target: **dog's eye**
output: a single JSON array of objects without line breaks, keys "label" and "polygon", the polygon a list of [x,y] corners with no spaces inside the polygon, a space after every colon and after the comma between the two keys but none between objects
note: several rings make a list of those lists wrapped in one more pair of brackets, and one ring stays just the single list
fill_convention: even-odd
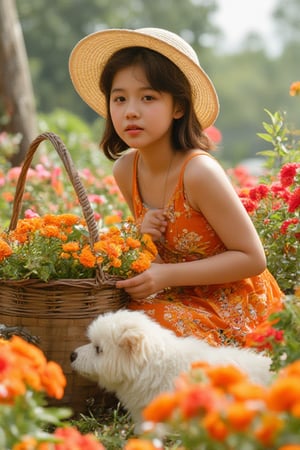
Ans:
[{"label": "dog's eye", "polygon": [[96,346],[95,349],[97,354],[103,353],[102,352],[102,350],[100,346]]}]

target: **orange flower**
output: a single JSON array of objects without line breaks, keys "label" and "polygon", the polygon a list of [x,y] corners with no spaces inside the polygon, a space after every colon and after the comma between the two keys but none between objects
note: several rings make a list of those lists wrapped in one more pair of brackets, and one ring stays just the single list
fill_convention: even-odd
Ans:
[{"label": "orange flower", "polygon": [[283,422],[281,418],[274,414],[270,413],[266,413],[261,419],[261,423],[254,432],[255,437],[260,442],[267,447],[273,447],[273,443],[277,433],[281,430],[283,426]]},{"label": "orange flower", "polygon": [[82,435],[76,428],[72,427],[68,427],[64,428],[57,428],[54,434],[55,437],[60,438],[63,442],[55,444],[55,450],[105,450],[101,443],[97,441],[94,435],[90,434]]},{"label": "orange flower", "polygon": [[120,223],[121,221],[121,217],[118,215],[112,215],[110,216],[106,216],[104,219],[104,223],[105,225],[109,225],[117,223]]},{"label": "orange flower", "polygon": [[140,241],[129,236],[129,237],[126,238],[126,243],[129,247],[134,249],[135,248],[139,248],[141,246],[141,242]]},{"label": "orange flower", "polygon": [[134,261],[133,261],[131,265],[131,269],[138,273],[140,273],[146,270],[150,267],[151,263],[151,261],[146,253],[141,253],[138,258]]},{"label": "orange flower", "polygon": [[179,407],[182,413],[184,418],[188,418],[196,416],[200,414],[204,414],[213,410],[216,408],[217,399],[214,390],[209,387],[211,386],[204,384],[196,384],[190,386],[183,394],[180,399]]},{"label": "orange flower", "polygon": [[120,268],[122,265],[122,261],[118,258],[112,258],[110,263],[111,267],[116,268]]},{"label": "orange flower", "polygon": [[230,404],[226,410],[227,414],[227,418],[230,424],[236,431],[242,431],[248,428],[256,415],[256,411],[254,409],[250,409],[242,402],[235,402]]},{"label": "orange flower", "polygon": [[228,427],[226,425],[219,415],[217,411],[213,411],[206,414],[201,423],[202,425],[207,431],[212,438],[218,441],[224,441],[228,435],[229,433]]},{"label": "orange flower", "polygon": [[291,412],[294,407],[298,407],[300,404],[300,385],[298,376],[289,376],[291,377],[279,378],[272,384],[270,388],[266,399],[267,405],[271,410],[276,411],[287,411]]},{"label": "orange flower", "polygon": [[57,363],[53,361],[49,361],[45,367],[41,374],[41,380],[42,384],[48,395],[57,399],[61,399],[64,393],[64,389],[66,385],[66,379],[64,374],[61,368]]},{"label": "orange flower", "polygon": [[63,251],[66,252],[70,252],[70,253],[79,251],[80,247],[78,242],[74,241],[69,241],[71,242],[64,243],[62,246]]},{"label": "orange flower", "polygon": [[255,384],[247,381],[242,382],[244,381],[234,384],[229,387],[228,392],[233,395],[236,399],[241,401],[254,400],[264,400],[267,392],[266,388],[260,385]]},{"label": "orange flower", "polygon": [[83,248],[80,255],[79,256],[79,260],[82,265],[86,267],[91,268],[95,267],[96,262],[96,258],[94,254],[91,251],[90,247],[88,246],[87,246]]},{"label": "orange flower", "polygon": [[61,230],[55,225],[45,225],[40,231],[41,235],[46,237],[49,238],[56,238],[61,239],[62,236],[64,236],[61,232]]},{"label": "orange flower", "polygon": [[7,257],[9,257],[12,253],[13,252],[11,248],[7,242],[6,242],[2,239],[0,239],[0,261],[2,261]]},{"label": "orange flower", "polygon": [[46,359],[43,353],[39,348],[34,345],[27,342],[18,336],[13,336],[10,341],[10,347],[14,354],[20,357],[24,358],[24,362],[30,365],[35,368],[39,368],[46,364]]},{"label": "orange flower", "polygon": [[154,446],[150,441],[142,439],[129,439],[124,448],[124,450],[163,450],[163,447],[156,444]]},{"label": "orange flower", "polygon": [[287,444],[285,445],[284,445],[278,448],[278,450],[300,450],[300,445],[294,444]]},{"label": "orange flower", "polygon": [[162,422],[170,418],[173,412],[178,405],[178,395],[171,393],[162,393],[155,398],[143,411],[143,416],[146,421],[157,422]]},{"label": "orange flower", "polygon": [[27,437],[26,437],[20,442],[16,444],[12,447],[12,450],[36,450],[39,448],[37,440],[34,438],[29,436]]},{"label": "orange flower", "polygon": [[231,385],[242,381],[246,379],[246,374],[242,372],[237,367],[230,365],[225,366],[215,366],[217,367],[212,366],[208,367],[205,371],[210,380],[214,386],[217,386],[226,389]]},{"label": "orange flower", "polygon": [[295,81],[297,82],[293,82],[290,86],[289,91],[290,96],[296,96],[300,95],[300,81]]}]

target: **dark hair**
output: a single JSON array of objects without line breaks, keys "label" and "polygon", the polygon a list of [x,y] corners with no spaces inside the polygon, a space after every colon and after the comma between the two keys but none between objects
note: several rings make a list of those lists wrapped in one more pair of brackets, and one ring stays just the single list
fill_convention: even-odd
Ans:
[{"label": "dark hair", "polygon": [[100,89],[105,94],[107,109],[107,117],[104,132],[100,145],[108,159],[115,160],[124,151],[128,149],[127,145],[117,134],[113,126],[109,110],[110,96],[113,79],[117,72],[129,66],[138,65],[144,69],[146,77],[153,89],[160,91],[169,93],[173,96],[174,102],[182,107],[184,111],[184,115],[178,119],[174,119],[172,133],[171,137],[173,145],[176,151],[184,151],[195,148],[199,148],[207,151],[213,148],[213,144],[203,132],[202,127],[195,114],[191,98],[191,88],[187,79],[180,69],[170,60],[157,52],[143,47],[128,47],[120,50],[113,54],[108,61],[102,73],[100,80]]}]

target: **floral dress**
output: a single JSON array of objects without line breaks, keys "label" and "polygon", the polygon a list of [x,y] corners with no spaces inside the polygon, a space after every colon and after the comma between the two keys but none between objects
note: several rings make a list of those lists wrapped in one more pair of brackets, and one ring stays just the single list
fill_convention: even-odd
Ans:
[{"label": "floral dress", "polygon": [[[263,273],[250,278],[223,284],[175,287],[168,288],[142,301],[130,301],[128,308],[135,310],[142,310],[165,327],[170,329],[180,336],[193,335],[197,337],[206,339],[210,344],[233,343],[239,345],[244,345],[246,335],[251,331],[271,313],[281,308],[282,300],[282,293],[270,272],[266,269]],[[226,250],[224,245],[206,219],[201,213],[191,208],[185,197],[183,180],[186,164],[194,156],[207,153],[200,151],[188,156],[183,165],[176,188],[168,203],[167,208],[168,225],[163,240],[156,242],[161,259],[166,263],[175,263],[200,259],[221,253]],[[134,214],[137,221],[141,220],[148,209],[143,203],[138,189],[137,172],[138,151],[134,160],[133,183]]]}]

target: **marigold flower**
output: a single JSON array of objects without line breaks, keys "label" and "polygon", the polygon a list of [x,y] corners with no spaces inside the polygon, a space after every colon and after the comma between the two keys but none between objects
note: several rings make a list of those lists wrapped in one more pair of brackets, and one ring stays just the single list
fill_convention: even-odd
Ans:
[{"label": "marigold flower", "polygon": [[131,263],[131,269],[136,272],[139,273],[140,273],[146,270],[150,267],[151,263],[151,261],[149,257],[146,253],[141,253],[136,260]]},{"label": "marigold flower", "polygon": [[236,367],[231,365],[225,366],[211,366],[206,369],[206,372],[212,384],[219,387],[226,389],[231,385],[242,381],[246,379],[246,374],[244,373]]},{"label": "marigold flower", "polygon": [[120,223],[121,221],[121,217],[118,215],[112,215],[110,216],[106,216],[104,219],[104,223],[105,225],[109,225],[117,223]]},{"label": "marigold flower", "polygon": [[228,427],[224,422],[220,416],[218,412],[214,411],[210,412],[208,412],[204,417],[201,423],[201,424],[207,431],[212,438],[216,440],[221,442],[225,440],[229,433],[229,431]]},{"label": "marigold flower", "polygon": [[282,446],[281,446],[277,449],[280,450],[300,450],[300,445],[296,444],[287,444]]},{"label": "marigold flower", "polygon": [[114,268],[120,268],[122,266],[122,262],[121,259],[117,258],[112,258],[110,262],[110,266]]},{"label": "marigold flower", "polygon": [[163,393],[158,395],[155,399],[151,401],[143,411],[143,416],[146,421],[157,422],[162,422],[169,419],[172,416],[173,412],[178,406],[179,396],[173,393]]},{"label": "marigold flower", "polygon": [[252,383],[246,380],[231,385],[228,390],[229,393],[234,396],[235,399],[240,401],[255,400],[264,400],[266,394],[266,390],[263,386],[256,384]]},{"label": "marigold flower", "polygon": [[141,439],[129,439],[124,448],[124,450],[163,450],[162,446],[155,443],[155,445],[150,441],[149,440]]},{"label": "marigold flower", "polygon": [[129,237],[126,238],[126,244],[131,248],[136,249],[134,248],[139,248],[141,246],[141,242],[137,239],[135,239],[129,236]]},{"label": "marigold flower", "polygon": [[0,261],[2,261],[6,258],[10,256],[13,252],[9,244],[2,239],[0,237]]},{"label": "marigold flower", "polygon": [[33,437],[29,436],[22,438],[22,441],[16,444],[12,447],[12,450],[37,450],[39,449],[39,445],[37,440]]},{"label": "marigold flower", "polygon": [[227,407],[226,412],[227,419],[229,423],[234,430],[241,431],[246,430],[250,425],[255,417],[257,413],[254,409],[248,408],[244,402],[234,402]]},{"label": "marigold flower", "polygon": [[96,257],[92,252],[90,248],[90,247],[87,246],[83,248],[79,256],[79,260],[81,264],[85,267],[91,268],[95,267],[96,261]]},{"label": "marigold flower", "polygon": [[262,417],[259,425],[254,431],[254,435],[258,441],[262,443],[266,447],[272,448],[273,446],[274,440],[278,432],[283,428],[284,424],[283,420],[277,415],[273,413],[265,413]]},{"label": "marigold flower", "polygon": [[61,368],[57,363],[53,361],[49,361],[45,366],[43,370],[40,375],[41,377],[41,382],[43,387],[49,396],[53,397],[57,399],[61,399],[64,393],[64,389],[66,385],[66,378]]},{"label": "marigold flower", "polygon": [[71,242],[67,242],[62,245],[62,249],[64,252],[68,252],[70,253],[79,251],[80,249],[79,243],[75,241],[69,241]]},{"label": "marigold flower", "polygon": [[291,412],[295,406],[300,404],[300,391],[299,376],[290,376],[289,377],[279,378],[272,384],[266,397],[266,400],[268,408],[274,411],[284,411]]}]

